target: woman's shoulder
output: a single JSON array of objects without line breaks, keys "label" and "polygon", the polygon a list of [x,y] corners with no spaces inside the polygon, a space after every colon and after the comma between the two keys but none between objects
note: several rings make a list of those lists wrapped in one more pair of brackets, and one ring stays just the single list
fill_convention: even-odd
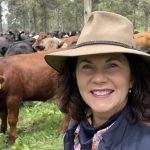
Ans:
[{"label": "woman's shoulder", "polygon": [[148,138],[150,142],[150,123],[148,122],[135,121],[133,122],[128,124],[128,126],[126,132],[127,133],[126,136],[133,137],[130,139],[134,140],[139,138],[147,140]]},{"label": "woman's shoulder", "polygon": [[143,124],[150,127],[150,122],[143,122]]},{"label": "woman's shoulder", "polygon": [[140,122],[136,121],[138,122],[132,123],[134,124],[129,124],[129,125],[126,129],[126,131],[124,135],[124,137],[121,144],[126,145],[125,147],[127,148],[124,149],[133,150],[131,149],[141,150],[145,150],[149,149],[150,143],[150,123]]},{"label": "woman's shoulder", "polygon": [[142,127],[146,127],[150,128],[150,122],[146,121],[148,122],[144,121],[139,121],[139,123]]},{"label": "woman's shoulder", "polygon": [[150,122],[140,122],[141,127],[146,130],[150,132]]}]

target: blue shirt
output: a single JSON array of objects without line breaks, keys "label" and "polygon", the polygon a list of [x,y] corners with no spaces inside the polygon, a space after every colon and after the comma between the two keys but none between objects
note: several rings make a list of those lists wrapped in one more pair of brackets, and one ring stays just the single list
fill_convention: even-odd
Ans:
[{"label": "blue shirt", "polygon": [[[144,125],[146,124],[141,123],[134,119],[133,114],[129,106],[126,106],[117,117],[112,117],[115,118],[115,123],[110,129],[103,134],[103,138],[98,147],[98,150],[150,150],[150,126]],[[71,122],[65,136],[64,141],[64,150],[73,150],[74,142],[74,132],[76,128],[80,122],[75,121],[71,121]],[[86,136],[89,136],[85,133],[84,135],[83,131],[85,130],[85,127],[83,127],[80,137],[81,141],[84,141],[83,148],[84,149],[91,149],[91,146],[84,143],[87,143],[91,140]],[[110,120],[113,120],[114,122],[114,119],[110,118],[105,124],[109,124]],[[94,129],[93,136],[95,132],[95,130]]]}]

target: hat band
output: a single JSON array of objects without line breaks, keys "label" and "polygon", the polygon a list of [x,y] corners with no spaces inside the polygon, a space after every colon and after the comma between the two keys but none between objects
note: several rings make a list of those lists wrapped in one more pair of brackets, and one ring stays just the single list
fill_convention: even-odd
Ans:
[{"label": "hat band", "polygon": [[127,45],[123,43],[112,41],[86,41],[88,42],[84,42],[76,45],[75,48],[88,45],[101,44],[113,45],[120,46],[127,48],[132,48],[132,46]]}]

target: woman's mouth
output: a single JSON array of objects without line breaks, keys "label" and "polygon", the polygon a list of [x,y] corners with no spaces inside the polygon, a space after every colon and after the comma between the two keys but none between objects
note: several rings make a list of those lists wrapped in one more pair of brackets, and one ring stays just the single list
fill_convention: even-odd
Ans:
[{"label": "woman's mouth", "polygon": [[91,92],[94,96],[99,97],[101,97],[108,96],[114,92],[114,90],[110,89],[105,89],[101,90],[92,90]]}]

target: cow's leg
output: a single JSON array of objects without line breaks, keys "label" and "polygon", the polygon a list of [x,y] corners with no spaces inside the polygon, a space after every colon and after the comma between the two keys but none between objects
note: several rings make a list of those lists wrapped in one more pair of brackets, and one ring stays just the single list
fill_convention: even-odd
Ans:
[{"label": "cow's leg", "polygon": [[7,101],[8,115],[8,121],[10,128],[9,136],[8,139],[7,143],[7,147],[11,147],[11,145],[13,145],[15,141],[16,137],[16,126],[18,121],[18,117],[20,104],[20,98],[16,96],[10,96]]},{"label": "cow's leg", "polygon": [[6,130],[7,132],[7,110],[6,106],[3,105],[2,107],[4,108],[0,108],[0,112],[1,124],[0,133],[5,133]]},{"label": "cow's leg", "polygon": [[65,133],[69,125],[69,123],[71,119],[72,118],[68,115],[65,115],[63,121],[63,123],[61,127],[61,131],[60,131],[62,135]]}]

